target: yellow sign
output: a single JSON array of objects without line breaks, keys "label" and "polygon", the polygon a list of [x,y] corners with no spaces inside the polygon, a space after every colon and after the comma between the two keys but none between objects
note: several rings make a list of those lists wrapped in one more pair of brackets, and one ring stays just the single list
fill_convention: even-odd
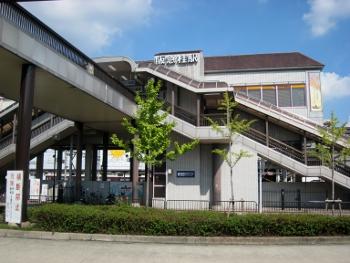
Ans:
[{"label": "yellow sign", "polygon": [[112,150],[110,151],[112,156],[115,158],[120,158],[125,155],[125,150]]}]

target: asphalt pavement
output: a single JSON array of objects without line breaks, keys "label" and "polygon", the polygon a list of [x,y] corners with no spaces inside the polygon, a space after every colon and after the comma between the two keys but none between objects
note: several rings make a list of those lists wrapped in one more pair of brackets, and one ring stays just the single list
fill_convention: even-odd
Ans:
[{"label": "asphalt pavement", "polygon": [[188,262],[195,262],[199,263],[212,262],[240,262],[251,263],[255,262],[264,263],[285,263],[294,262],[292,263],[316,262],[321,263],[325,262],[350,263],[350,245],[241,245],[195,245],[140,243],[125,243],[93,241],[59,240],[47,240],[5,237],[0,239],[0,263],[53,263],[64,262],[85,263],[89,262],[104,263],[121,262],[125,263],[132,262],[159,262],[166,263],[179,262],[183,263]]}]

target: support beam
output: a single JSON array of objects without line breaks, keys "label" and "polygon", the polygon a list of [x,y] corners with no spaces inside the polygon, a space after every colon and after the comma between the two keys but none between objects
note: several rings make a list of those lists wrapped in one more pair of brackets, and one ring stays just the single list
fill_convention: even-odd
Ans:
[{"label": "support beam", "polygon": [[265,127],[266,141],[266,146],[269,147],[269,124],[268,117],[265,121]]},{"label": "support beam", "polygon": [[175,89],[174,85],[171,85],[171,114],[174,115],[175,115]]},{"label": "support beam", "polygon": [[[132,157],[131,157],[130,160],[130,176],[132,183],[132,203],[134,206],[138,206],[140,205],[140,201],[138,195],[138,189],[139,171],[139,162],[136,158]],[[131,156],[133,155],[133,152],[134,148],[132,143],[130,148],[131,152]]]},{"label": "support beam", "polygon": [[308,161],[307,152],[307,140],[305,135],[304,133],[303,139],[303,143],[304,159],[304,164],[307,165],[307,159]]},{"label": "support beam", "polygon": [[38,154],[36,158],[37,158],[36,161],[36,178],[40,179],[42,182],[43,177],[43,173],[44,159],[44,152],[43,152],[39,154]]},{"label": "support beam", "polygon": [[[221,201],[221,182],[222,164],[223,162],[219,155],[215,154],[212,154],[213,166],[213,184],[212,188],[213,192],[212,195],[213,205],[214,207],[220,205],[218,202]],[[219,148],[218,145],[213,145],[213,149]]]},{"label": "support beam", "polygon": [[63,192],[62,177],[62,173],[63,155],[63,151],[61,148],[57,150],[57,175],[58,191],[57,200],[59,203],[63,202]]},{"label": "support beam", "polygon": [[92,175],[91,177],[92,168],[93,152],[93,148],[91,144],[87,144],[85,147],[85,181],[91,181]]},{"label": "support beam", "polygon": [[201,94],[197,94],[196,110],[197,114],[197,123],[196,123],[199,128],[200,124],[201,110]]},{"label": "support beam", "polygon": [[92,151],[92,158],[91,175],[91,179],[92,181],[96,181],[97,179],[97,163],[98,151],[96,145],[94,145]]},{"label": "support beam", "polygon": [[76,144],[76,152],[77,150],[76,157],[76,165],[75,192],[75,196],[76,200],[80,200],[81,196],[81,178],[82,168],[81,170],[82,164],[82,149],[83,129],[83,124],[80,122],[76,122],[76,124],[75,124],[78,131],[77,139]]},{"label": "support beam", "polygon": [[12,124],[12,143],[15,143],[16,142],[16,138],[17,122],[17,113],[18,112],[14,113]]},{"label": "support beam", "polygon": [[107,181],[108,163],[108,152],[109,136],[107,132],[106,131],[103,135],[103,152],[102,169],[102,179],[103,181]]},{"label": "support beam", "polygon": [[[35,65],[26,64],[22,66],[22,70],[20,92],[19,104],[18,113],[18,129],[17,136],[16,147],[15,170],[23,170],[23,174],[24,176],[23,180],[22,203],[22,217],[21,221],[23,222],[27,221],[27,205],[29,185],[29,172],[30,150],[31,131],[32,113],[34,92],[35,78]],[[15,125],[14,128],[15,131]]]}]

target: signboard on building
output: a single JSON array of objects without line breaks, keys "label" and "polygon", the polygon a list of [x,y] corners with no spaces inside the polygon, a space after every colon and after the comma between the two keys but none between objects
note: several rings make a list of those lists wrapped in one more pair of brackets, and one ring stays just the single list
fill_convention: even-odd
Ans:
[{"label": "signboard on building", "polygon": [[177,171],[177,177],[195,177],[195,171]]},{"label": "signboard on building", "polygon": [[199,54],[197,53],[186,53],[184,54],[172,54],[156,55],[154,58],[154,63],[158,65],[163,65],[182,64],[194,64],[198,62],[199,60]]},{"label": "signboard on building", "polygon": [[311,111],[322,111],[322,101],[321,90],[320,73],[318,72],[309,72],[309,81],[310,99],[310,103]]},{"label": "signboard on building", "polygon": [[19,224],[21,223],[22,207],[23,191],[22,193],[23,187],[23,171],[18,170],[16,171],[7,171],[6,182],[6,201],[5,222]]}]

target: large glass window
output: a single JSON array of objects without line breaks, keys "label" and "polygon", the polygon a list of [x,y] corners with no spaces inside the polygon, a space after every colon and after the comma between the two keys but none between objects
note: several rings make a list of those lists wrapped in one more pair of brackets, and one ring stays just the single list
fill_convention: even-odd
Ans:
[{"label": "large glass window", "polygon": [[247,86],[248,96],[253,98],[257,98],[255,99],[261,100],[261,86]]},{"label": "large glass window", "polygon": [[263,101],[264,101],[268,102],[274,105],[277,105],[276,96],[276,90],[275,86],[264,86],[262,87]]},{"label": "large glass window", "polygon": [[290,107],[292,106],[291,99],[291,89],[290,85],[278,85],[278,106],[281,107]]},{"label": "large glass window", "polygon": [[305,89],[305,85],[303,84],[293,84],[295,85],[291,85],[292,97],[293,107],[304,106],[306,106],[306,100]]}]

